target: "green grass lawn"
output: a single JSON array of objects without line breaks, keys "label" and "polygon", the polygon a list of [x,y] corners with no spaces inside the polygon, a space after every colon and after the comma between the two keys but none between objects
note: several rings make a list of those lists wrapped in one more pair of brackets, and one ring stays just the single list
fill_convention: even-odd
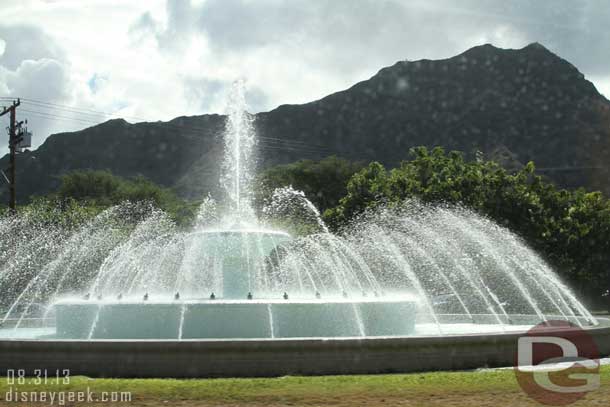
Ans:
[{"label": "green grass lawn", "polygon": [[[495,370],[491,371],[456,372],[442,372],[418,374],[303,377],[287,377],[267,379],[208,379],[186,380],[162,379],[92,379],[84,377],[73,377],[67,385],[51,383],[44,385],[25,384],[12,386],[14,391],[31,392],[85,391],[88,386],[93,393],[128,391],[132,393],[132,406],[178,405],[183,406],[267,406],[376,406],[380,405],[395,406],[426,406],[430,405],[457,406],[474,406],[539,405],[527,397],[519,388],[512,370]],[[602,387],[574,405],[610,405],[610,366],[602,366]],[[11,387],[4,378],[0,385],[0,405],[17,405],[5,401],[5,396]],[[85,405],[79,402],[65,405]]]}]

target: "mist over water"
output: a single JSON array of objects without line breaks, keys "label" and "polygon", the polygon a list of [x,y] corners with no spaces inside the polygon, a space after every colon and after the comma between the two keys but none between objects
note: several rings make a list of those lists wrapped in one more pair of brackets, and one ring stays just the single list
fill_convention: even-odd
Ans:
[{"label": "mist over water", "polygon": [[276,188],[273,192],[270,201],[264,205],[262,212],[264,220],[271,223],[282,224],[289,228],[295,228],[305,229],[307,233],[321,232],[325,233],[329,233],[329,229],[322,219],[320,212],[311,201],[308,200],[303,191],[295,190],[291,185],[286,187]]},{"label": "mist over water", "polygon": [[134,228],[142,222],[160,216],[160,212],[147,204],[134,204],[126,202],[120,205],[107,209],[91,220],[78,226],[67,224],[59,224],[47,221],[48,214],[28,211],[15,216],[7,216],[0,218],[0,245],[6,248],[0,267],[0,308],[4,310],[0,317],[0,322],[13,318],[22,319],[29,316],[39,316],[44,313],[52,299],[68,292],[78,292],[87,288],[91,281],[99,272],[101,267],[122,243],[135,237]]}]

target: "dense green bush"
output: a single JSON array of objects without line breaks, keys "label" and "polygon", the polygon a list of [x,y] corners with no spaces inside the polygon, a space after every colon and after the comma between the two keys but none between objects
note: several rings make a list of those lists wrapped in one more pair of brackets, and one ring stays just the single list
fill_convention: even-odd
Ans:
[{"label": "dense green bush", "polygon": [[391,205],[413,197],[432,203],[458,203],[489,217],[513,230],[547,258],[572,285],[590,290],[595,298],[599,298],[608,286],[608,274],[610,267],[610,201],[598,192],[587,192],[581,189],[574,191],[561,190],[534,173],[534,164],[530,162],[515,174],[511,174],[494,162],[481,160],[466,161],[460,152],[445,153],[444,149],[436,148],[430,151],[422,147],[411,150],[412,160],[403,162],[399,168],[387,170],[379,163],[374,162],[353,176],[348,183],[346,196],[341,199],[339,205],[325,212],[324,217],[332,227],[338,228],[347,223],[357,214],[382,203]]},{"label": "dense green bush", "polygon": [[74,200],[87,207],[102,210],[110,206],[119,204],[124,201],[139,202],[148,202],[165,211],[179,224],[187,224],[191,222],[197,211],[198,203],[186,201],[180,198],[171,190],[160,186],[142,177],[127,179],[116,176],[107,171],[84,170],[71,172],[61,176],[61,184],[57,192],[51,196],[58,200],[67,202]]},{"label": "dense green bush", "polygon": [[319,161],[307,160],[301,160],[290,164],[274,166],[262,172],[258,179],[258,187],[256,199],[261,203],[270,197],[275,188],[291,185],[296,189],[304,192],[307,198],[322,211],[337,206],[341,198],[346,195],[346,189],[347,183],[353,175],[364,167],[364,163],[352,162],[334,156],[330,156]]}]

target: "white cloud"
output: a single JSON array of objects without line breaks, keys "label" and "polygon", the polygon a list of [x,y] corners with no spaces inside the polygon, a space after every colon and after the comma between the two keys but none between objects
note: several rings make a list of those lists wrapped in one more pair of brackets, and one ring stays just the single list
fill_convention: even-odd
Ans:
[{"label": "white cloud", "polygon": [[44,58],[37,60],[23,60],[14,72],[4,69],[0,72],[0,76],[9,96],[27,98],[39,98],[43,100],[64,102],[69,96],[69,87],[67,70],[66,66],[56,60]]},{"label": "white cloud", "polygon": [[[0,26],[0,45],[4,44],[4,52],[0,52],[0,91],[3,96],[24,96],[56,103],[126,116],[152,120],[166,120],[181,115],[222,112],[229,83],[238,78],[246,78],[250,89],[248,100],[253,111],[268,110],[280,104],[308,102],[367,78],[383,67],[404,59],[447,58],[478,44],[490,42],[503,47],[518,48],[535,41],[540,42],[581,69],[603,93],[610,97],[610,52],[606,49],[610,39],[610,9],[603,0],[558,0],[553,2],[465,0],[287,0],[153,0],[145,2],[127,2],[119,0],[88,0],[85,7],[81,0],[25,0],[0,7],[0,21],[12,21],[12,26]],[[89,122],[108,117],[47,110],[47,117],[31,115],[30,123],[38,127],[38,142],[51,132],[81,128]],[[30,110],[44,110],[39,105]],[[48,116],[65,116],[69,119]]]},{"label": "white cloud", "polygon": [[[610,32],[602,22],[609,13],[599,0],[584,0],[577,2],[561,0],[554,3],[517,0],[510,2],[493,2],[481,0],[467,0],[457,3],[451,0],[421,1],[359,0],[352,1],[330,0],[207,0],[197,5],[184,1],[168,2],[165,23],[149,23],[156,18],[146,13],[139,20],[155,27],[154,33],[160,51],[179,63],[186,53],[190,60],[198,60],[199,80],[229,83],[232,78],[245,77],[267,94],[267,109],[282,103],[298,103],[315,99],[369,77],[382,67],[403,59],[442,58],[454,55],[474,45],[492,43],[500,47],[519,48],[538,40],[592,75],[600,69],[608,70],[610,54],[605,51],[606,42],[595,42],[594,38],[606,38]],[[195,37],[200,39],[202,50],[188,45]],[[589,49],[593,55],[587,55],[582,52]],[[190,83],[197,75],[189,75]]]},{"label": "white cloud", "polygon": [[0,26],[0,37],[4,44],[4,52],[0,53],[0,64],[9,69],[15,69],[25,60],[36,60],[44,58],[59,60],[66,60],[66,54],[56,42],[40,29],[30,24],[18,24],[16,25],[4,25]]},{"label": "white cloud", "polygon": [[[0,37],[5,45],[0,57],[0,89],[5,97],[35,98],[54,103],[64,103],[70,98],[71,86],[69,77],[70,67],[63,50],[49,37],[39,29],[30,25],[15,25],[11,26],[0,26]],[[33,140],[36,145],[42,142],[53,128],[46,119],[38,121],[33,119],[29,128],[35,132]],[[23,106],[18,112],[18,118],[22,119],[28,115],[27,106]],[[8,118],[3,117],[3,125]]]}]

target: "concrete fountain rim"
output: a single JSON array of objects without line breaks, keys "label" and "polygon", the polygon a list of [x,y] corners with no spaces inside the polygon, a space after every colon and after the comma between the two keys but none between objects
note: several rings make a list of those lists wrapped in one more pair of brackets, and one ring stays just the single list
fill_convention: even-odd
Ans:
[{"label": "concrete fountain rim", "polygon": [[[276,338],[221,338],[149,339],[67,339],[45,338],[0,338],[0,344],[7,342],[13,343],[17,342],[32,343],[50,343],[54,342],[63,343],[166,343],[204,343],[208,344],[217,343],[223,344],[234,343],[295,343],[327,343],[331,342],[342,343],[378,343],[396,341],[449,341],[461,338],[467,339],[494,338],[520,337],[528,332],[524,328],[499,332],[478,332],[436,335],[372,336],[326,337],[298,337]],[[598,325],[584,325],[580,328],[593,335],[600,333],[610,335],[610,317],[596,317]],[[562,327],[555,331],[562,332]],[[521,328],[527,325],[516,325]],[[549,335],[554,330],[548,330]]]},{"label": "concrete fountain rim", "polygon": [[[29,375],[41,369],[70,371],[70,375],[82,375],[94,377],[189,378],[233,377],[274,377],[290,375],[385,374],[443,370],[447,371],[511,366],[515,364],[518,339],[528,333],[514,332],[435,336],[328,338],[236,339],[134,340],[66,340],[0,339],[0,375],[11,369],[23,369]],[[610,355],[610,318],[599,318],[597,326],[584,328],[597,344],[600,358]]]}]

